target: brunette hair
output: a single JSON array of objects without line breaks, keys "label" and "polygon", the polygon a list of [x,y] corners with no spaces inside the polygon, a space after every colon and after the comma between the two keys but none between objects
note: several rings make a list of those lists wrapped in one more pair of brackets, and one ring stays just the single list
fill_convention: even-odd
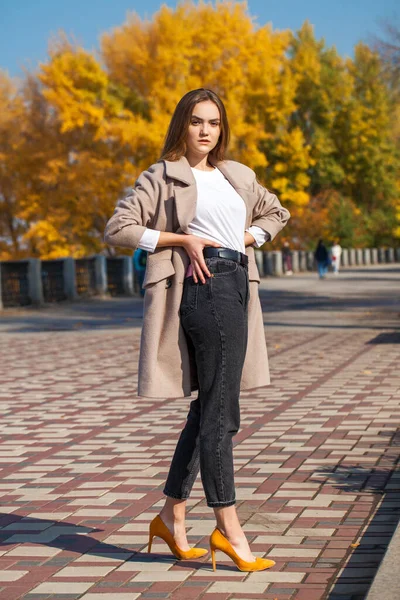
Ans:
[{"label": "brunette hair", "polygon": [[186,152],[186,137],[190,123],[194,106],[199,103],[205,101],[210,100],[215,103],[219,110],[221,130],[217,145],[211,150],[210,155],[218,161],[224,160],[225,152],[227,148],[229,140],[229,126],[225,107],[222,101],[216,93],[209,89],[204,88],[200,88],[186,93],[177,104],[169,125],[161,155],[161,159],[173,161],[179,160]]}]

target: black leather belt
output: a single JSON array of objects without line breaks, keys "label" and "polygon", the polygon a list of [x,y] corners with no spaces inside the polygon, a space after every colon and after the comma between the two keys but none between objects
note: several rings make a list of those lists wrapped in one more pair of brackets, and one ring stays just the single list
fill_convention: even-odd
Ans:
[{"label": "black leather belt", "polygon": [[203,254],[205,258],[219,257],[220,258],[236,261],[242,265],[248,265],[248,259],[247,255],[235,250],[224,248],[208,247],[203,248]]}]

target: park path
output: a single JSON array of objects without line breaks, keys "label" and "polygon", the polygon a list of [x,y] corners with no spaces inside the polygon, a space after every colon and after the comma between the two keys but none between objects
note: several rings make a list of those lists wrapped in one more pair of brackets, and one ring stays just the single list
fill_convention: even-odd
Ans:
[{"label": "park path", "polygon": [[[188,411],[188,399],[138,399],[135,395],[140,327],[140,301],[124,300],[73,306],[50,311],[7,313],[0,318],[0,600],[29,599],[140,600],[162,598],[174,600],[327,600],[360,600],[364,598],[399,518],[400,473],[397,469],[400,407],[398,269],[348,274],[319,283],[311,275],[263,282],[261,291],[273,381],[271,386],[241,394],[242,423],[235,447],[238,510],[255,554],[272,557],[277,563],[271,570],[251,574],[239,572],[223,554],[217,555],[218,571],[213,574],[209,557],[193,562],[176,562],[161,539],[156,541],[151,556],[146,553],[148,523],[162,505],[162,488],[176,440]],[[187,524],[190,544],[206,545],[213,526],[213,513],[205,504],[201,484],[197,479],[188,507]]]}]

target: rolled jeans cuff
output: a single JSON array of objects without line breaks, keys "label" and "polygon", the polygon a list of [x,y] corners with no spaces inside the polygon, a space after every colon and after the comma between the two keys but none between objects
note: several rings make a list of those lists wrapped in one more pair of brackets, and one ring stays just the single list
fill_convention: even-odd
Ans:
[{"label": "rolled jeans cuff", "polygon": [[187,500],[189,497],[189,495],[186,496],[174,494],[169,492],[168,490],[164,489],[163,492],[164,495],[171,498],[181,500]]},{"label": "rolled jeans cuff", "polygon": [[235,504],[236,504],[236,499],[233,500],[225,502],[208,502],[207,500],[207,505],[208,507],[217,508],[221,508],[231,506]]}]

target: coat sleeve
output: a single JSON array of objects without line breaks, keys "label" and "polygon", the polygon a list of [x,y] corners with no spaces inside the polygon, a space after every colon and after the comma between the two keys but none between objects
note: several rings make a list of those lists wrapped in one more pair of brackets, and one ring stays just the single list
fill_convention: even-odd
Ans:
[{"label": "coat sleeve", "polygon": [[253,212],[251,226],[257,226],[269,233],[272,241],[277,234],[287,223],[290,217],[289,211],[281,205],[276,195],[270,192],[255,179],[253,185],[253,190],[257,199],[253,209]]},{"label": "coat sleeve", "polygon": [[159,165],[155,165],[140,174],[130,194],[124,198],[118,201],[113,214],[105,226],[104,239],[105,243],[111,246],[117,246],[136,249],[145,230],[150,225],[155,215],[160,194],[160,176],[154,172],[161,167]]}]

